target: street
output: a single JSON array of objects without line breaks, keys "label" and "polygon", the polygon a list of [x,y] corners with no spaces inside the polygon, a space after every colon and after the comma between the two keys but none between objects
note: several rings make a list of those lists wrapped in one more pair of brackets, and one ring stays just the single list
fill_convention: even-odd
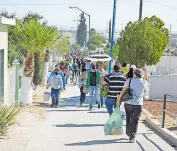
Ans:
[{"label": "street", "polygon": [[47,115],[45,120],[42,120],[35,130],[31,138],[26,146],[24,150],[27,151],[89,151],[124,151],[129,151],[131,148],[131,151],[176,151],[164,141],[157,135],[143,124],[141,123],[139,127],[139,132],[137,136],[137,143],[131,144],[127,142],[129,142],[126,135],[120,136],[104,136],[104,125],[108,119],[108,115],[105,108],[98,110],[96,105],[92,111],[88,111],[88,106],[87,104],[82,107],[79,107],[79,90],[77,86],[68,86],[66,91],[63,93],[62,97],[65,98],[60,104],[60,108],[54,109],[47,108]]}]

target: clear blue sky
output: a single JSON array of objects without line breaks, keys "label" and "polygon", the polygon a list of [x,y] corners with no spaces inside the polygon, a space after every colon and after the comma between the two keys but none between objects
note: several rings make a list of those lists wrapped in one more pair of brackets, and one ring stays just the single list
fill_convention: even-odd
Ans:
[{"label": "clear blue sky", "polygon": [[[72,26],[76,27],[76,22],[73,22],[73,19],[77,19],[80,12],[76,10],[69,9],[69,6],[76,6],[82,8],[83,10],[91,15],[91,26],[97,29],[106,30],[109,20],[112,16],[113,0],[0,0],[0,10],[6,10],[10,12],[16,12],[17,16],[23,17],[29,11],[35,12],[39,13],[45,17],[49,24],[58,26],[59,27],[72,27]],[[165,23],[168,28],[171,23],[172,25],[172,30],[177,32],[177,0],[144,0],[143,17],[149,16],[156,15],[162,19]],[[117,12],[116,29],[119,30],[124,26],[130,21],[134,21],[138,19],[139,4],[139,0],[117,0]],[[35,4],[61,4],[59,5],[33,5]],[[24,5],[1,5],[3,4],[26,4]],[[34,4],[32,5],[26,5],[28,4]]]}]

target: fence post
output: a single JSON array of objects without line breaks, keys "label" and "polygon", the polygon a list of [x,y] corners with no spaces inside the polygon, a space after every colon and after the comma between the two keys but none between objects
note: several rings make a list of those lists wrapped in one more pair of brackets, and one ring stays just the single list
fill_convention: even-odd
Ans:
[{"label": "fence post", "polygon": [[165,122],[166,108],[166,99],[167,95],[165,93],[164,97],[163,110],[163,115],[162,124],[162,128],[166,127],[165,126]]},{"label": "fence post", "polygon": [[17,107],[19,104],[19,66],[20,62],[19,64],[18,60],[14,60],[12,64],[15,66],[15,74],[16,72],[15,77],[15,82],[16,80],[15,85],[15,103]]}]

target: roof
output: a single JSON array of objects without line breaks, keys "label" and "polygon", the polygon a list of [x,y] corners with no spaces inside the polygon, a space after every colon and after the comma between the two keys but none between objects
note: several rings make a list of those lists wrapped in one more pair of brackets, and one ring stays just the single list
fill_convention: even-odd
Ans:
[{"label": "roof", "polygon": [[0,17],[0,24],[7,25],[15,25],[16,24],[16,20],[15,19],[11,19],[1,16]]}]

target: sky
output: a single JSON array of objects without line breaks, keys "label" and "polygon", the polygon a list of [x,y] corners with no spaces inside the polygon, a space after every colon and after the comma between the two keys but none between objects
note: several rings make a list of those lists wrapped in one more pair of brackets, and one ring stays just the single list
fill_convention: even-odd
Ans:
[{"label": "sky", "polygon": [[[6,10],[11,13],[16,11],[17,16],[22,17],[28,13],[29,11],[38,13],[43,16],[47,20],[49,25],[54,25],[61,28],[73,28],[73,29],[77,27],[77,22],[72,21],[78,19],[80,11],[73,9],[69,9],[69,6],[77,6],[83,10],[87,13],[91,15],[91,27],[97,29],[106,31],[108,27],[108,21],[112,18],[113,4],[113,0],[0,0],[0,10]],[[177,0],[144,0],[143,9],[143,17],[149,17],[155,15],[159,17],[164,21],[167,28],[169,28],[172,23],[172,31],[177,31]],[[135,21],[138,19],[139,11],[139,0],[117,0],[116,26],[116,30],[120,30],[130,21]],[[88,24],[88,17],[87,22]]]}]

